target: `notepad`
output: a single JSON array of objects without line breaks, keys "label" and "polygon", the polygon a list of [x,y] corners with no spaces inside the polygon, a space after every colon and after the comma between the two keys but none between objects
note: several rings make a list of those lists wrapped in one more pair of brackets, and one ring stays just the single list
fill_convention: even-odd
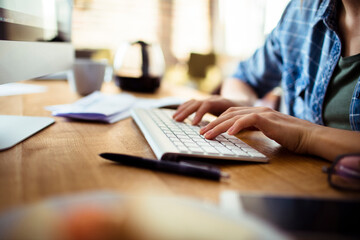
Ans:
[{"label": "notepad", "polygon": [[149,108],[160,107],[170,105],[182,104],[186,100],[174,97],[169,97],[157,99],[139,98],[127,93],[115,94],[105,94],[97,91],[71,104],[47,106],[46,109],[52,112],[52,115],[62,117],[73,119],[110,123],[114,123],[123,119],[130,117],[130,112],[131,108],[136,107]]}]

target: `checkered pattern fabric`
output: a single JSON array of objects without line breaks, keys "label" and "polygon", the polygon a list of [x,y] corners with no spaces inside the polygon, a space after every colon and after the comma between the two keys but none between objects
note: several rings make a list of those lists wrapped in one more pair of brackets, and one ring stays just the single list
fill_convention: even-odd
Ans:
[{"label": "checkered pattern fabric", "polygon": [[[284,92],[285,108],[288,114],[319,124],[323,124],[322,114],[325,92],[341,54],[341,42],[339,37],[336,32],[337,26],[337,0],[304,0],[302,4],[300,0],[293,0],[289,4],[276,28],[268,36],[263,47],[259,48],[250,59],[240,63],[234,75],[235,78],[241,79],[253,87],[260,97],[264,96],[268,92],[281,83]],[[359,72],[359,79],[353,93],[349,114],[350,123],[353,130],[360,131],[360,70]]]}]

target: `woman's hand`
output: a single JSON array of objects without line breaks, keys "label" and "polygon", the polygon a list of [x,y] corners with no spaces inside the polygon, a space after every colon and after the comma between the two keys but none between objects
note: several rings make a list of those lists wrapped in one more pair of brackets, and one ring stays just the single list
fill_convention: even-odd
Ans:
[{"label": "woman's hand", "polygon": [[269,108],[259,107],[231,107],[220,115],[219,117],[200,130],[200,133],[205,135],[206,139],[213,139],[219,134],[227,131],[229,135],[234,135],[244,129],[254,127],[260,130],[268,137],[274,140],[283,146],[292,151],[299,153],[309,153],[309,145],[312,131],[316,128],[323,127],[313,123],[278,112]]},{"label": "woman's hand", "polygon": [[216,115],[221,114],[218,118],[200,130],[200,134],[204,134],[207,139],[212,139],[223,132],[227,132],[232,136],[244,129],[255,128],[261,131],[268,137],[274,140],[288,149],[297,153],[316,155],[332,161],[340,154],[356,153],[360,153],[360,132],[332,128],[319,125],[294,117],[278,112],[269,108],[261,107],[233,107],[239,104],[220,97],[213,97],[204,101],[192,100],[182,104],[174,115],[174,119],[178,121],[183,121],[188,115],[197,112],[192,124],[198,124],[205,113],[209,112]]},{"label": "woman's hand", "polygon": [[240,105],[235,102],[219,96],[213,96],[205,100],[196,100],[192,99],[179,106],[173,117],[177,121],[182,121],[186,119],[190,115],[195,112],[196,112],[195,116],[192,122],[194,125],[198,124],[206,113],[210,113],[218,116],[230,107],[238,106]]}]

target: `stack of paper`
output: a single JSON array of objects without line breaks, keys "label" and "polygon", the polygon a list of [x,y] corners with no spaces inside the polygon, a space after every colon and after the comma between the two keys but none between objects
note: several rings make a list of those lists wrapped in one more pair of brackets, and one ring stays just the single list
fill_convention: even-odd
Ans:
[{"label": "stack of paper", "polygon": [[52,115],[74,119],[105,122],[108,123],[113,123],[131,116],[130,115],[131,108],[136,107],[148,108],[161,107],[169,105],[175,105],[183,103],[183,99],[171,97],[158,99],[137,98],[131,95],[126,93],[110,95],[99,92],[95,92],[71,104],[48,106],[46,108],[47,110],[52,111]]}]

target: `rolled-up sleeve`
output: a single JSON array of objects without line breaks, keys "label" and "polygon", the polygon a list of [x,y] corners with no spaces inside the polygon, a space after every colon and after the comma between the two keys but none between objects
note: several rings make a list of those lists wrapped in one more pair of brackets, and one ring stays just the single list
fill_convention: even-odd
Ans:
[{"label": "rolled-up sleeve", "polygon": [[270,91],[275,87],[278,86],[281,80],[282,70],[282,60],[281,55],[280,44],[276,36],[277,34],[277,28],[267,37],[264,46],[256,50],[252,57],[245,61],[239,63],[238,67],[236,71],[233,75],[233,77],[243,81],[248,84],[253,88],[260,98]]}]

